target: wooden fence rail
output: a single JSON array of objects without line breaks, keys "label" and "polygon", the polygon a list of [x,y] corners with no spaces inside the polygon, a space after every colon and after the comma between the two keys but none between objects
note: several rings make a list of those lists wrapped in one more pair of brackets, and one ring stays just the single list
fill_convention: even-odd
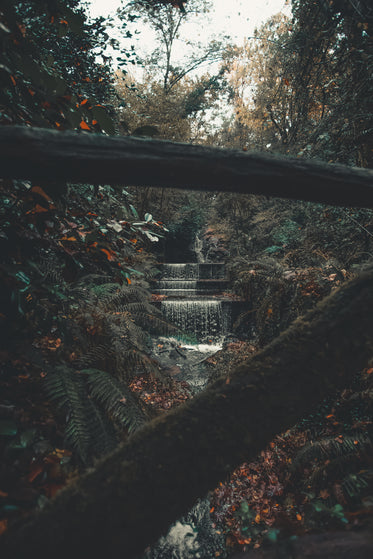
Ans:
[{"label": "wooden fence rail", "polygon": [[373,208],[373,170],[357,168],[302,159],[261,153],[253,153],[157,140],[128,137],[111,137],[100,135],[13,126],[2,126],[0,130],[0,177],[5,178],[29,179],[34,181],[51,180],[62,180],[95,184],[130,185],[180,188],[200,190],[238,192],[312,201],[335,205]]}]

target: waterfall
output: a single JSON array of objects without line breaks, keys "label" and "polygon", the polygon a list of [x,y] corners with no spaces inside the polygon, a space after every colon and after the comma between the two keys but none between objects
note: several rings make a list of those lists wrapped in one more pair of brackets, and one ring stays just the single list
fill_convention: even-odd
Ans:
[{"label": "waterfall", "polygon": [[155,291],[159,294],[175,297],[187,297],[196,295],[197,284],[197,280],[181,280],[170,279],[166,280],[160,280],[157,285],[157,290]]},{"label": "waterfall", "polygon": [[163,271],[163,277],[169,279],[180,279],[178,280],[186,279],[198,279],[198,273],[199,271],[198,264],[192,263],[167,263],[162,265]]},{"label": "waterfall", "polygon": [[217,299],[206,298],[225,282],[220,279],[225,276],[224,264],[200,263],[166,263],[161,266],[161,278],[157,283],[155,290],[156,294],[166,295],[168,299],[161,301],[161,309],[168,321],[179,327],[182,332],[193,334],[198,341],[205,341],[212,338],[220,338],[224,335],[226,321],[223,320],[222,303]]},{"label": "waterfall", "polygon": [[202,340],[206,338],[215,338],[222,335],[223,331],[223,315],[221,302],[216,300],[207,300],[202,299],[198,300],[185,300],[169,301],[171,300],[162,301],[161,309],[168,320],[179,327],[182,331],[194,334],[198,340]]},{"label": "waterfall", "polygon": [[[155,353],[164,366],[177,365],[183,378],[197,392],[204,388],[207,381],[202,362],[208,355],[212,355],[221,348],[224,335],[227,331],[229,322],[227,309],[218,298],[210,298],[214,294],[220,294],[226,287],[225,268],[223,263],[205,263],[202,251],[202,242],[197,235],[194,247],[197,263],[168,263],[160,265],[161,276],[155,285],[154,293],[166,296],[166,298],[158,302],[163,313],[168,321],[176,325],[182,333],[192,334],[195,339],[192,344],[185,345],[172,338],[162,338],[155,341]],[[161,538],[148,552],[143,559],[213,559],[218,556],[222,558],[226,557],[224,536],[217,531],[211,520],[209,502],[207,498],[198,502],[187,515],[172,525],[167,535]],[[213,339],[216,345],[212,344]]]},{"label": "waterfall", "polygon": [[203,242],[199,237],[197,234],[195,239],[194,246],[194,251],[196,255],[197,261],[199,263],[203,263],[205,262],[205,258],[202,251],[203,249]]}]

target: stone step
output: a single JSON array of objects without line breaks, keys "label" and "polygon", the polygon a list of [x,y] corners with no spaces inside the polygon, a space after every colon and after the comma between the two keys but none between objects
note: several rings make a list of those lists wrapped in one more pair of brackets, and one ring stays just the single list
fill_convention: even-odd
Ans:
[{"label": "stone step", "polygon": [[197,279],[225,279],[225,263],[158,263],[157,267],[161,273],[160,279],[190,280]]},{"label": "stone step", "polygon": [[224,292],[228,289],[229,282],[227,280],[219,279],[208,279],[186,280],[166,279],[168,280],[152,281],[151,289],[153,293],[166,295],[170,296],[187,297],[195,295],[200,295]]}]

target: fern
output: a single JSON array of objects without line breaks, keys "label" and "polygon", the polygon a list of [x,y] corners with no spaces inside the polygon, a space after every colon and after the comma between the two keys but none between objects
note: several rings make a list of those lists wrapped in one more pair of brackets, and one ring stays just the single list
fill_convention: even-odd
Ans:
[{"label": "fern", "polygon": [[372,469],[368,470],[362,470],[356,473],[352,473],[348,475],[342,480],[341,485],[341,489],[344,495],[348,497],[349,500],[355,500],[368,489],[372,487],[373,481],[373,470]]},{"label": "fern", "polygon": [[[78,372],[65,365],[60,366],[46,376],[46,384],[49,395],[63,409],[67,416],[66,437],[84,464],[89,463],[92,457],[108,452],[116,445],[119,433],[136,431],[148,418],[144,406],[128,388],[127,383],[137,371],[149,373],[159,377],[161,373],[159,367],[149,355],[150,343],[149,329],[158,327],[163,333],[171,330],[160,311],[150,304],[148,292],[142,288],[124,286],[111,282],[104,283],[102,276],[91,275],[75,285],[70,311],[74,327],[73,340],[79,340],[79,347],[85,348],[85,353],[75,361],[75,365],[84,371]],[[78,296],[80,301],[79,309],[76,303]]]},{"label": "fern", "polygon": [[86,369],[81,372],[87,375],[88,382],[92,396],[99,402],[119,425],[125,425],[129,432],[135,431],[146,422],[147,417],[140,407],[133,394],[124,383],[122,383],[106,372],[96,369]]},{"label": "fern", "polygon": [[351,435],[344,434],[343,436],[323,438],[317,441],[313,441],[303,447],[297,454],[293,462],[292,478],[303,468],[309,472],[302,480],[303,487],[316,492],[322,487],[333,486],[336,498],[341,503],[354,500],[358,497],[372,485],[373,475],[372,470],[365,470],[361,468],[363,460],[368,456],[372,456],[373,448],[373,440],[370,432],[356,432]]},{"label": "fern", "polygon": [[46,380],[46,385],[47,391],[51,399],[57,401],[59,407],[63,409],[67,414],[66,436],[71,445],[77,452],[83,463],[88,464],[92,451],[92,443],[95,433],[92,432],[91,427],[92,406],[87,397],[84,378],[66,366],[60,365],[52,372],[48,373]]},{"label": "fern", "polygon": [[325,460],[333,460],[344,456],[360,454],[363,451],[373,450],[373,446],[372,439],[368,433],[357,433],[353,435],[345,435],[339,438],[333,437],[324,438],[318,441],[312,441],[306,445],[299,451],[293,464],[294,468],[302,466],[307,462]]}]

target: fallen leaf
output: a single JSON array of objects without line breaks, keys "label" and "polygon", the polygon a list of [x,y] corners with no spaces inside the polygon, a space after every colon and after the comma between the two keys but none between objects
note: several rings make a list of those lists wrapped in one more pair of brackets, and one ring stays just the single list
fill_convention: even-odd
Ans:
[{"label": "fallen leaf", "polygon": [[4,533],[7,529],[8,525],[8,520],[6,519],[2,519],[4,520],[0,520],[0,535]]},{"label": "fallen leaf", "polygon": [[90,130],[90,128],[88,124],[84,121],[82,120],[80,123],[80,128],[84,130]]},{"label": "fallen leaf", "polygon": [[27,477],[28,480],[31,484],[43,471],[43,466],[39,464],[35,464],[31,470],[31,471]]}]

